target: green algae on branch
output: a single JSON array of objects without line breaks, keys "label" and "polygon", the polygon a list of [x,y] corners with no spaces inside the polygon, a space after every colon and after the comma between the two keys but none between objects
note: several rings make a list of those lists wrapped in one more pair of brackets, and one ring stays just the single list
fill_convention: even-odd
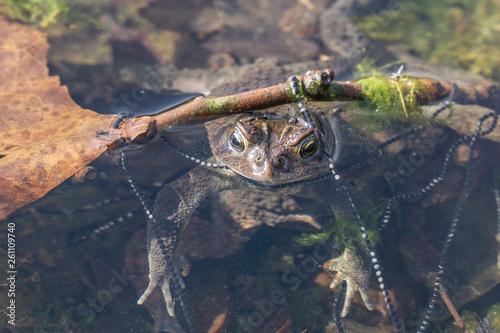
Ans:
[{"label": "green algae on branch", "polygon": [[442,91],[437,92],[437,96],[431,96],[436,91],[417,78],[407,77],[395,78],[377,75],[362,79],[358,81],[361,85],[365,99],[361,102],[362,106],[367,107],[375,113],[383,113],[389,116],[389,118],[411,118],[420,117],[422,114],[421,106],[423,101],[429,101],[441,95]]},{"label": "green algae on branch", "polygon": [[327,101],[359,101],[362,105],[370,107],[370,113],[383,112],[395,118],[402,119],[420,115],[420,106],[440,101],[450,96],[455,103],[480,104],[487,104],[493,100],[496,87],[492,82],[486,81],[477,86],[459,85],[454,83],[427,78],[410,77],[394,78],[380,75],[357,80],[358,81],[331,82],[329,97],[320,100]]},{"label": "green algae on branch", "polygon": [[295,103],[297,99],[303,99],[311,101],[359,101],[371,107],[372,111],[385,111],[399,119],[408,118],[410,115],[408,111],[417,111],[419,106],[439,101],[452,94],[456,102],[476,103],[492,99],[492,92],[496,87],[492,82],[486,81],[477,86],[459,86],[450,82],[442,82],[431,78],[402,76],[397,74],[392,76],[374,75],[354,81],[333,81],[335,76],[331,70],[327,69],[323,71],[309,71],[299,79],[301,83],[299,96],[291,96]]},{"label": "green algae on branch", "polygon": [[[412,108],[415,109],[419,106],[444,99],[454,89],[453,84],[442,82],[432,79],[411,77],[401,78],[397,80],[386,76],[372,76],[357,81],[333,82],[331,89],[331,100],[360,101],[370,104],[374,107],[374,112],[384,110],[391,108],[396,108],[404,114],[404,109]],[[392,113],[400,112],[391,110]]]}]

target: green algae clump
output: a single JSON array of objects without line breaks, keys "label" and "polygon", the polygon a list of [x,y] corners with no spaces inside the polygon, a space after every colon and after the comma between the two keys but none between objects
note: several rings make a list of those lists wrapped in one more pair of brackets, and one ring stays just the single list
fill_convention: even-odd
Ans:
[{"label": "green algae clump", "polygon": [[359,106],[370,109],[375,113],[382,113],[390,119],[415,119],[422,117],[422,109],[418,100],[416,93],[425,93],[425,87],[414,78],[406,77],[402,77],[394,78],[386,76],[374,75],[357,81],[362,85],[363,93],[366,97],[364,101],[360,102]]},{"label": "green algae clump", "polygon": [[424,106],[430,102],[434,102],[441,91],[436,90],[436,80],[424,77],[418,77],[403,75],[404,66],[400,64],[399,70],[389,75],[381,74],[399,63],[397,63],[393,63],[380,67],[374,66],[374,60],[370,58],[364,58],[356,67],[355,79],[350,82],[358,86],[362,93],[362,98],[344,108],[354,116],[350,123],[369,135],[378,132],[383,128],[388,129],[395,129],[412,127],[424,125],[428,125],[432,122],[430,118],[424,114]]},{"label": "green algae clump", "polygon": [[[341,244],[354,250],[356,249],[356,244],[362,244],[364,240],[361,235],[359,228],[354,220],[339,215],[331,227],[324,227],[324,231],[320,233],[308,234],[303,234],[302,236],[294,238],[295,243],[301,246],[311,246],[319,243],[323,243],[331,238],[334,244]],[[363,221],[363,225],[366,229],[366,233],[370,242],[375,243],[379,240],[379,235],[376,230],[378,218],[385,204],[382,201],[376,204],[371,208],[362,211]]]}]

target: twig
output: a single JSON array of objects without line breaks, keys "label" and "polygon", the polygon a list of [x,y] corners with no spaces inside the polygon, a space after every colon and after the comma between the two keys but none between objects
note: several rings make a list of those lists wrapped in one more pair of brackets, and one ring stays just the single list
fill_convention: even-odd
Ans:
[{"label": "twig", "polygon": [[193,100],[192,102],[184,104],[172,110],[163,113],[155,117],[158,128],[170,128],[196,120],[214,116],[238,113],[254,110],[260,110],[271,107],[293,102],[292,96],[287,89],[287,83],[274,86],[250,91],[238,94],[219,97],[200,97]]},{"label": "twig", "polygon": [[457,323],[462,331],[462,332],[466,333],[470,333],[454,306],[449,298],[446,293],[445,288],[442,284],[439,290],[439,292],[444,302]]},{"label": "twig", "polygon": [[288,319],[282,327],[278,329],[279,330],[275,332],[277,333],[285,333],[290,331],[290,327],[292,322]]},{"label": "twig", "polygon": [[[363,90],[362,80],[356,81],[333,81],[335,76],[332,70],[326,69],[322,71],[308,71],[304,76],[297,76],[300,82],[300,94],[291,94],[290,77],[286,83],[237,94],[218,97],[201,97],[154,117],[143,117],[128,121],[125,127],[133,125],[136,121],[148,119],[152,124],[148,130],[153,130],[171,128],[197,120],[202,120],[209,117],[240,113],[248,111],[259,110],[295,102],[300,98],[310,101],[359,101],[369,99]],[[405,96],[414,95],[420,105],[426,104],[438,101],[453,93],[454,96],[459,96],[466,99],[468,103],[472,101],[482,101],[491,97],[492,83],[487,82],[477,86],[467,86],[459,87],[455,84],[427,78],[413,78],[409,77],[410,83],[400,85],[399,93]],[[420,89],[415,89],[416,85]]]}]

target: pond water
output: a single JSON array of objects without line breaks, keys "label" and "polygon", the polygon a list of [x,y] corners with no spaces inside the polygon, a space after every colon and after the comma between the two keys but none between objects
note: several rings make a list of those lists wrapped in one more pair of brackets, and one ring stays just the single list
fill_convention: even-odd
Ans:
[{"label": "pond water", "polygon": [[[285,82],[291,74],[304,74],[307,70],[332,68],[341,81],[361,76],[355,67],[370,55],[377,65],[392,65],[379,70],[389,75],[405,63],[404,71],[472,85],[482,83],[485,79],[414,58],[405,46],[384,45],[370,40],[351,22],[352,16],[387,10],[399,11],[386,1],[275,1],[191,0],[180,3],[176,1],[110,1],[100,5],[76,1],[74,8],[101,25],[84,24],[69,15],[65,20],[78,22],[72,31],[57,26],[49,31],[51,73],[60,75],[78,104],[102,113],[157,112],[157,102],[167,104],[186,98],[178,92],[224,95]],[[177,320],[168,315],[159,287],[142,306],[136,303],[148,285],[147,218],[122,169],[119,152],[109,152],[91,164],[98,170],[97,178],[82,184],[69,180],[38,201],[20,209],[5,220],[17,224],[17,318],[15,327],[2,323],[2,332],[186,332],[185,310],[176,305]],[[281,197],[274,188],[268,195],[245,188],[228,196],[212,195],[199,203],[180,242],[180,249],[192,265],[181,295],[199,332],[336,332],[333,304],[337,290],[328,288],[332,278],[321,266],[328,259],[341,253],[361,236],[357,227],[339,227],[342,218],[355,225],[343,207],[334,212],[325,203],[309,198]],[[420,198],[395,202],[390,222],[374,240],[386,285],[398,315],[407,332],[417,332],[430,299],[441,250],[470,169],[470,194],[465,201],[448,254],[443,282],[449,297],[472,332],[481,318],[488,317],[493,331],[500,329],[500,244],[498,206],[500,146],[497,127],[493,139],[480,138],[470,162],[467,141],[451,157],[444,181]],[[335,133],[336,169],[341,174],[368,230],[373,231],[383,218],[386,203],[397,194],[415,192],[440,174],[448,151],[464,134],[470,134],[484,110],[474,105],[448,108],[443,112],[451,118],[450,124],[388,120],[384,113],[367,116],[365,110],[347,103],[308,103]],[[200,166],[163,142],[158,136],[148,144],[125,148],[131,174],[152,206],[158,193]],[[369,312],[357,293],[348,316],[341,320],[346,332],[391,332],[391,322],[373,272],[367,292],[375,307]],[[214,154],[203,122],[160,133],[185,153],[205,161]],[[428,332],[460,332],[445,305],[439,300]],[[300,239],[333,229],[337,249],[323,243],[305,245]],[[339,190],[315,185],[325,198]],[[396,136],[410,133],[379,151],[377,147]],[[466,121],[456,115],[471,119],[472,126],[459,133]],[[316,176],[331,173],[328,167]],[[0,267],[5,272],[7,263],[2,260]],[[192,196],[201,190],[193,185]],[[478,101],[491,108],[491,101]]]}]

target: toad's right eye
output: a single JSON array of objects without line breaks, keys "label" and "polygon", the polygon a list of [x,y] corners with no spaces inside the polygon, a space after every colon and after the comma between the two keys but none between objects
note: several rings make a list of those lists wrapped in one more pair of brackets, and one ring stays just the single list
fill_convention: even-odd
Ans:
[{"label": "toad's right eye", "polygon": [[238,151],[240,152],[244,150],[246,146],[246,140],[241,134],[238,130],[234,130],[231,135],[230,138],[230,142],[233,147]]},{"label": "toad's right eye", "polygon": [[319,146],[318,139],[313,134],[302,141],[299,145],[298,152],[300,157],[303,158],[312,156],[317,151]]}]

